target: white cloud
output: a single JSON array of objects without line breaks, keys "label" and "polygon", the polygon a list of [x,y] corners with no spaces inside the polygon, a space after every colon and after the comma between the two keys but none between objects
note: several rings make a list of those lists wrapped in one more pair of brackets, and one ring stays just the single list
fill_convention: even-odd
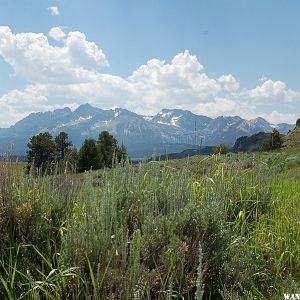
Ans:
[{"label": "white cloud", "polygon": [[3,95],[0,99],[0,111],[5,112],[5,117],[1,117],[0,126],[7,126],[12,124],[24,117],[29,113],[35,110],[34,107],[41,107],[47,104],[47,98],[43,94],[40,89],[40,87],[28,85],[24,91],[18,90],[13,90],[8,93]]},{"label": "white cloud", "polygon": [[278,107],[271,107],[274,112],[270,113],[266,105],[287,105],[292,101],[300,100],[299,93],[288,88],[284,82],[278,81],[266,80],[259,85],[252,89],[241,88],[240,84],[232,74],[223,75],[217,78],[213,78],[205,73],[203,65],[199,62],[196,56],[190,54],[187,50],[174,56],[170,63],[154,58],[139,67],[127,78],[102,73],[101,68],[109,65],[104,52],[93,42],[87,41],[86,36],[79,31],[66,33],[59,27],[52,27],[47,35],[53,39],[60,42],[58,46],[52,45],[44,33],[20,33],[14,34],[9,27],[0,27],[0,54],[7,63],[11,65],[15,73],[27,81],[28,85],[22,90],[14,90],[0,97],[0,110],[8,112],[7,116],[1,116],[0,127],[11,124],[30,112],[38,110],[42,111],[62,105],[61,99],[65,99],[64,103],[70,103],[74,106],[83,102],[87,102],[103,108],[117,106],[122,107],[141,113],[153,114],[165,107],[176,107],[190,110],[196,113],[215,117],[221,115],[238,115],[249,119],[259,115],[264,116],[270,120],[293,120],[293,113],[280,115],[274,110]]},{"label": "white cloud", "polygon": [[[109,65],[103,52],[95,43],[87,41],[85,35],[79,32],[69,32],[64,41],[63,47],[55,47],[50,44],[47,37],[42,33],[23,33],[13,34],[9,27],[0,26],[0,54],[6,62],[12,66],[16,74],[29,81],[37,83],[46,83],[50,82],[59,84],[63,83],[68,84],[76,82],[77,83],[90,81],[95,75],[97,68]],[[62,30],[59,35],[62,35]]]},{"label": "white cloud", "polygon": [[281,81],[274,81],[269,79],[265,81],[260,85],[255,88],[250,90],[246,91],[245,95],[249,97],[258,101],[262,101],[266,99],[267,101],[274,100],[283,100],[287,102],[291,102],[295,99],[300,96],[299,92],[296,92],[290,89],[288,89],[285,83]]},{"label": "white cloud", "polygon": [[48,7],[47,9],[50,14],[54,16],[58,16],[60,13],[58,7],[54,6],[50,6],[52,7]]},{"label": "white cloud", "polygon": [[197,60],[196,56],[192,56],[187,50],[182,53],[177,54],[173,59],[171,63],[167,64],[163,61],[156,59],[149,60],[146,65],[141,66],[128,78],[131,82],[136,83],[142,88],[151,88],[156,87],[162,89],[168,89],[176,87],[181,90],[191,89],[210,94],[214,94],[219,90],[219,86],[215,80],[209,78],[203,73],[201,73],[203,66]]},{"label": "white cloud", "polygon": [[239,82],[237,82],[237,81],[233,75],[229,74],[225,75],[223,75],[218,78],[218,82],[221,83],[225,91],[229,92],[233,92],[238,90],[240,86]]},{"label": "white cloud", "polygon": [[63,41],[66,36],[66,35],[60,27],[55,27],[51,28],[48,34],[51,37],[55,40],[58,41]]},{"label": "white cloud", "polygon": [[276,124],[282,123],[295,124],[297,119],[297,116],[293,113],[281,113],[275,110],[270,113],[260,113],[259,115],[271,123]]},{"label": "white cloud", "polygon": [[168,64],[163,61],[156,59],[149,60],[146,65],[142,65],[128,78],[129,82],[133,84],[136,92],[140,96],[143,101],[143,106],[147,103],[153,107],[153,105],[164,105],[169,106],[176,105],[183,102],[189,103],[197,101],[203,101],[211,97],[213,97],[220,91],[221,87],[219,83],[215,79],[209,78],[206,74],[202,72],[203,68],[196,57],[196,56],[191,55],[187,50],[176,55],[170,64]]},{"label": "white cloud", "polygon": [[246,102],[242,102],[232,99],[221,97],[216,97],[210,101],[203,103],[195,103],[194,105],[190,105],[181,108],[191,110],[195,113],[200,115],[204,115],[212,117],[225,116],[237,116],[237,115],[246,119],[250,119],[255,117],[256,115],[254,111],[254,107],[250,105],[250,104]]},{"label": "white cloud", "polygon": [[105,67],[109,65],[103,52],[94,42],[90,42],[86,41],[86,36],[82,33],[77,31],[75,32],[70,32],[67,37],[65,43],[65,48],[68,52],[68,56],[72,65],[89,69],[95,69],[98,67]]},{"label": "white cloud", "polygon": [[49,90],[47,86],[41,85],[29,85],[23,90],[13,90],[6,94],[0,97],[0,111],[5,113],[5,118],[4,116],[0,118],[0,127],[7,127],[13,124],[24,117],[33,112],[45,111],[66,107],[76,108],[76,103],[72,102],[67,102],[60,104],[51,104],[48,102]]}]

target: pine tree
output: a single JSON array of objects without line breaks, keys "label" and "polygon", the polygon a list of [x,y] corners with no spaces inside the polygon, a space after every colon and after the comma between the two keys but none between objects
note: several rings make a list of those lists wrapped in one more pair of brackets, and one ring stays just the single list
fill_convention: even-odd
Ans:
[{"label": "pine tree", "polygon": [[265,151],[273,150],[281,148],[283,141],[281,136],[278,130],[276,129],[274,129],[272,133],[271,133],[269,138],[262,143],[262,150]]},{"label": "pine tree", "polygon": [[118,143],[116,139],[107,131],[103,131],[99,136],[98,141],[98,146],[99,152],[100,152],[103,159],[104,166],[107,167],[112,167],[113,160],[115,155],[118,148]]},{"label": "pine tree", "polygon": [[65,157],[65,155],[68,150],[72,145],[72,142],[68,140],[68,134],[64,132],[60,132],[58,136],[56,136],[55,141],[56,147],[59,154],[58,160],[59,159],[64,159]]},{"label": "pine tree", "polygon": [[29,150],[27,151],[27,155],[28,163],[27,170],[29,171],[30,168],[33,167],[40,170],[44,173],[52,162],[54,161],[55,157],[55,151],[56,147],[51,135],[49,132],[43,132],[35,136],[32,136],[28,145]]},{"label": "pine tree", "polygon": [[95,140],[93,139],[86,139],[83,144],[79,151],[78,158],[78,171],[81,172],[87,171],[93,169],[91,170],[96,170],[101,168],[102,167],[103,167],[101,155],[99,151]]}]

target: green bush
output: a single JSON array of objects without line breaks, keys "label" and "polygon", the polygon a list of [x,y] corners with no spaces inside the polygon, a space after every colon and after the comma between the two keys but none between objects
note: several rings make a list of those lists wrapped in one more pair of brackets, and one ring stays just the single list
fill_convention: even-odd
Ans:
[{"label": "green bush", "polygon": [[229,153],[229,148],[228,146],[224,144],[221,144],[217,146],[213,149],[213,154],[225,154]]}]

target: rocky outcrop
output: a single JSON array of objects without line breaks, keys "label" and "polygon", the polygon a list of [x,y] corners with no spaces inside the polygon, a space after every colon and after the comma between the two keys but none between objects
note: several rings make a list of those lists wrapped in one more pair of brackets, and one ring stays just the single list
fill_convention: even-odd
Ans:
[{"label": "rocky outcrop", "polygon": [[262,144],[265,140],[269,138],[270,134],[271,133],[260,132],[259,133],[249,136],[243,136],[237,139],[232,149],[233,152],[251,152],[260,151],[261,149]]}]

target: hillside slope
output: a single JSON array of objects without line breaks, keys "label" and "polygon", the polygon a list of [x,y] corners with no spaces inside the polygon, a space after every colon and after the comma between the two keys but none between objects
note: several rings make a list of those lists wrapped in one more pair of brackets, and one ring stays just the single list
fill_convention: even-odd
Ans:
[{"label": "hillside slope", "polygon": [[251,152],[260,151],[261,149],[262,144],[270,135],[270,133],[263,132],[259,132],[259,133],[249,136],[243,136],[237,139],[232,149],[233,152]]},{"label": "hillside slope", "polygon": [[283,146],[288,147],[300,147],[300,127],[295,127],[293,130],[288,133],[284,139],[284,142]]}]

